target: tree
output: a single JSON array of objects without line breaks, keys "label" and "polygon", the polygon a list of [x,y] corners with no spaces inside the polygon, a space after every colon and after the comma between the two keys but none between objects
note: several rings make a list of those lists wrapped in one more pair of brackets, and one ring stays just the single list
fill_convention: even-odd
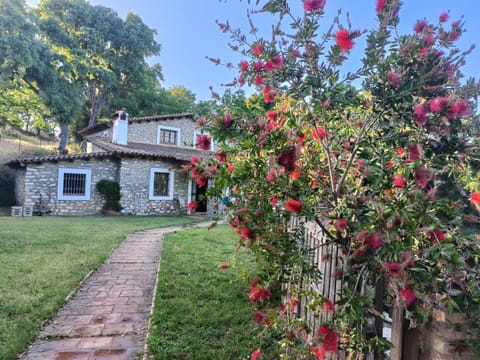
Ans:
[{"label": "tree", "polygon": [[[227,113],[206,119],[203,128],[215,138],[220,149],[217,156],[202,160],[192,159],[192,176],[200,185],[210,181],[210,196],[223,198],[225,189],[229,189],[230,222],[240,236],[239,244],[254,251],[260,274],[251,286],[250,298],[268,320],[261,326],[263,343],[251,356],[257,358],[263,348],[271,358],[299,359],[315,357],[320,359],[343,348],[354,358],[361,358],[368,349],[386,349],[390,345],[379,337],[366,338],[365,333],[368,317],[381,315],[368,293],[380,281],[385,282],[388,298],[395,307],[403,309],[412,326],[426,323],[433,309],[465,312],[473,318],[471,344],[478,346],[480,288],[478,282],[480,248],[475,236],[465,231],[464,221],[478,221],[472,205],[480,209],[480,184],[475,160],[479,140],[470,136],[466,128],[476,110],[473,106],[479,92],[471,85],[468,92],[461,84],[461,67],[470,51],[462,52],[454,44],[462,32],[462,23],[448,20],[448,13],[441,14],[436,25],[421,20],[416,24],[414,33],[397,36],[400,5],[399,0],[378,0],[376,10],[378,27],[368,33],[363,65],[357,72],[343,74],[342,66],[362,33],[337,17],[324,34],[318,33],[326,1],[305,1],[302,17],[285,1],[263,1],[262,11],[272,13],[278,20],[269,36],[262,37],[251,21],[252,39],[226,24],[220,24],[221,30],[231,35],[231,48],[238,48],[244,58],[238,66],[238,85],[248,84],[257,89],[257,95],[246,102],[247,110],[226,104]],[[316,222],[330,242],[340,249],[345,266],[336,272],[344,285],[335,304],[313,288],[305,290],[298,284],[322,279],[309,260],[310,248],[302,242],[301,228],[285,232],[292,216]],[[294,317],[295,300],[307,292],[315,315],[331,313],[317,334],[309,334],[308,326]],[[289,300],[276,311],[265,300],[280,298],[281,286],[286,280],[292,284],[285,296]],[[364,81],[358,90],[353,85],[358,77]]]},{"label": "tree", "polygon": [[[59,59],[55,64],[56,70],[64,80],[75,83],[79,87],[89,109],[89,119],[88,124],[92,125],[102,113],[115,96],[119,96],[123,92],[124,98],[139,81],[143,81],[144,75],[148,68],[145,58],[159,53],[160,46],[154,39],[155,31],[147,27],[137,15],[129,14],[124,22],[112,9],[101,6],[92,6],[84,0],[45,0],[40,2],[38,12],[42,37]],[[67,123],[63,122],[65,130]],[[70,118],[68,123],[74,120]]]}]

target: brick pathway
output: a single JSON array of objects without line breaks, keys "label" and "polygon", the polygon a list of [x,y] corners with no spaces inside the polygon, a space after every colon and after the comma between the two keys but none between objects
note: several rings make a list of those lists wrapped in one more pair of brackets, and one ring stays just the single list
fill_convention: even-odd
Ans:
[{"label": "brick pathway", "polygon": [[141,358],[153,299],[159,263],[162,235],[179,229],[183,227],[169,227],[128,235],[125,241],[113,252],[104,265],[92,274],[82,285],[77,293],[60,311],[50,324],[45,327],[37,340],[20,359],[25,360],[124,360]]}]

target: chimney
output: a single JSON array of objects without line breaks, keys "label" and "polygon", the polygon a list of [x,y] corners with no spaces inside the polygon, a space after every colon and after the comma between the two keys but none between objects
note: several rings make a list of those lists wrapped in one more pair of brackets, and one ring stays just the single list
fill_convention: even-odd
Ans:
[{"label": "chimney", "polygon": [[128,139],[128,113],[122,110],[113,113],[113,131],[112,142],[116,144],[123,145],[127,145]]}]

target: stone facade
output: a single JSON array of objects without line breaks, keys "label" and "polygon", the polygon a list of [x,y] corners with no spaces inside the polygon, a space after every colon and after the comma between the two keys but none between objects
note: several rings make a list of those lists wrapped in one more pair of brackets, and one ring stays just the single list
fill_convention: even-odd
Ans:
[{"label": "stone facade", "polygon": [[[118,161],[109,159],[101,160],[97,159],[89,160],[78,160],[66,162],[55,162],[33,163],[26,168],[24,182],[23,193],[20,191],[16,194],[24,198],[19,198],[19,204],[22,205],[38,207],[42,206],[44,211],[46,211],[52,215],[81,215],[96,214],[101,212],[104,202],[103,197],[96,191],[95,186],[97,182],[103,179],[118,181]],[[92,169],[90,189],[91,193],[89,200],[64,200],[58,199],[57,193],[59,181],[58,175],[60,168],[69,169]]]},{"label": "stone facade", "polygon": [[[120,184],[122,213],[132,215],[152,215],[156,214],[169,215],[177,215],[185,211],[188,199],[188,175],[178,172],[179,164],[175,162],[131,158],[133,159],[122,159],[120,169]],[[150,170],[153,168],[159,168],[168,169],[174,172],[173,196],[173,200],[151,200],[149,192],[150,178]]]}]

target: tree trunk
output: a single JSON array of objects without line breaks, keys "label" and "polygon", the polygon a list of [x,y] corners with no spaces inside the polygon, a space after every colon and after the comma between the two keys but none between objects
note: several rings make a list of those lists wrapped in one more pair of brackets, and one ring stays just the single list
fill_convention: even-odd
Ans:
[{"label": "tree trunk", "polygon": [[60,125],[59,145],[58,147],[59,153],[63,154],[68,152],[66,148],[68,140],[68,125],[66,122],[62,122]]}]

